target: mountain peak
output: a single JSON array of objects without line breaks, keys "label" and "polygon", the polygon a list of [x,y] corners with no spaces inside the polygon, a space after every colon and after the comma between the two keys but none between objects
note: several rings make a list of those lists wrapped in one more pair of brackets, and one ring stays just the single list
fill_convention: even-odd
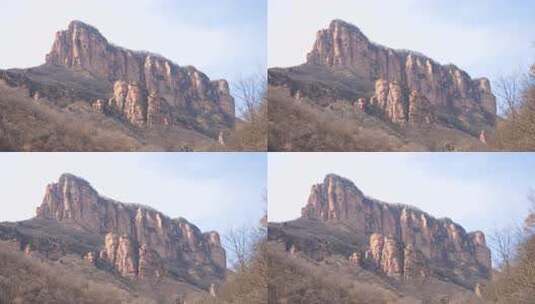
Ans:
[{"label": "mountain peak", "polygon": [[320,218],[324,220],[340,220],[349,216],[348,211],[350,208],[347,204],[352,204],[352,202],[346,202],[344,200],[346,193],[353,195],[355,197],[363,198],[364,196],[361,190],[349,179],[331,173],[326,175],[322,184],[317,184],[312,186],[311,193],[308,200],[308,204],[302,210],[302,216],[305,217]]},{"label": "mountain peak", "polygon": [[339,19],[335,19],[330,24],[328,28],[318,31],[312,51],[307,56],[307,63],[321,65],[325,65],[333,67],[343,67],[347,68],[352,67],[354,60],[352,52],[354,48],[366,48],[371,44],[369,40],[357,26]]},{"label": "mountain peak", "polygon": [[62,184],[68,181],[74,181],[85,184],[89,185],[89,182],[87,181],[83,178],[78,176],[71,173],[65,173],[61,174],[58,180],[60,184]]},{"label": "mountain peak", "polygon": [[[152,208],[137,204],[126,204],[102,196],[85,180],[72,174],[67,173],[62,175],[57,183],[48,184],[41,206],[37,208],[37,218],[54,221],[60,224],[65,224],[98,236],[104,240],[104,249],[99,252],[90,252],[91,255],[113,265],[118,272],[125,277],[142,279],[146,277],[162,276],[161,270],[163,266],[160,261],[165,260],[173,261],[185,269],[194,268],[200,265],[207,266],[208,277],[221,279],[226,268],[226,254],[221,244],[219,233],[212,231],[204,233],[195,225],[182,218],[175,220]],[[183,252],[195,252],[190,257]]]},{"label": "mountain peak", "polygon": [[332,20],[329,26],[329,31],[333,32],[334,31],[338,29],[342,29],[343,28],[349,30],[347,31],[355,32],[359,33],[364,36],[362,32],[359,27],[351,23],[345,21],[341,19],[335,19],[333,20]]},{"label": "mountain peak", "polygon": [[[326,229],[321,227],[328,227],[329,235],[339,230],[352,236],[355,243],[332,244],[330,253],[346,255],[358,265],[374,271],[378,271],[391,277],[408,279],[431,276],[441,277],[444,273],[435,269],[446,269],[453,271],[449,275],[462,286],[473,288],[475,283],[490,278],[492,269],[490,251],[486,244],[485,235],[480,231],[467,233],[463,227],[449,219],[438,219],[416,208],[399,204],[390,204],[367,197],[349,180],[334,174],[328,174],[322,184],[313,186],[307,204],[302,210],[302,216],[296,223],[311,225],[319,229]],[[314,243],[318,240],[295,241],[304,235],[294,235],[289,227],[288,233],[292,234],[286,247],[309,254],[324,256],[325,252],[317,253],[314,249],[330,247]],[[354,244],[359,244],[359,249],[355,250]],[[279,235],[285,236],[285,231]]]},{"label": "mountain peak", "polygon": [[349,184],[355,187],[357,186],[349,179],[340,175],[334,173],[330,173],[325,176],[324,181],[325,184],[330,183],[336,182],[340,183]]},{"label": "mountain peak", "polygon": [[226,81],[211,81],[208,76],[191,66],[181,67],[165,57],[147,52],[132,51],[112,44],[94,27],[80,21],[72,21],[67,30],[57,32],[51,51],[46,57],[47,65],[58,66],[91,75],[109,85],[113,90],[108,96],[109,100],[88,100],[95,110],[107,115],[118,116],[137,127],[148,127],[181,125],[185,115],[193,117],[191,126],[212,137],[216,137],[221,130],[233,127],[235,118],[235,104]]},{"label": "mountain peak", "polygon": [[103,36],[102,35],[99,30],[95,27],[89,24],[79,20],[74,20],[70,22],[68,26],[68,31],[72,32],[73,31],[77,29],[84,29],[90,31],[95,34],[98,34],[99,36]]},{"label": "mountain peak", "polygon": [[[494,128],[496,124],[496,99],[491,90],[490,83],[484,79],[472,79],[468,73],[453,65],[442,65],[436,61],[418,52],[407,50],[397,50],[371,42],[356,26],[342,20],[333,20],[328,28],[319,31],[312,49],[307,56],[307,64],[344,72],[360,79],[371,97],[359,95],[353,96],[350,103],[362,98],[363,109],[369,106],[375,108],[374,114],[380,118],[402,126],[440,125],[457,128],[478,137],[482,130]],[[462,121],[462,124],[446,122],[439,117],[448,117],[448,121]]]}]

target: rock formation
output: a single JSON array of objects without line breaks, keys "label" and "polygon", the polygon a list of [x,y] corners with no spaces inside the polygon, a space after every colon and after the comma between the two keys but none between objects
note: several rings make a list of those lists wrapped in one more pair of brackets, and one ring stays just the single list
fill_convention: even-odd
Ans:
[{"label": "rock formation", "polygon": [[[211,81],[207,76],[192,66],[182,67],[158,55],[128,50],[109,43],[96,28],[78,21],[72,21],[66,30],[57,32],[51,51],[46,57],[46,64],[42,67],[27,70],[31,73],[19,73],[15,71],[0,72],[0,77],[13,86],[28,87],[31,96],[36,96],[36,89],[41,89],[37,97],[52,100],[62,98],[71,101],[83,100],[90,103],[96,111],[121,118],[137,127],[149,127],[179,125],[195,128],[215,138],[220,130],[233,127],[235,118],[234,100],[229,91],[228,83],[224,80]],[[33,70],[46,69],[47,74],[51,71],[60,75],[68,73],[58,68],[65,69],[81,80],[73,90],[66,90],[61,82],[53,87],[42,82],[39,77],[32,74]],[[98,84],[98,90],[95,89],[88,79]],[[83,86],[83,94],[77,92]],[[107,93],[101,93],[106,87]],[[71,75],[69,81],[74,82]]]},{"label": "rock formation", "polygon": [[[396,50],[373,43],[355,26],[340,20],[333,20],[328,28],[318,32],[312,51],[307,56],[307,63],[301,66],[287,69],[274,69],[270,71],[270,85],[290,87],[293,97],[298,90],[301,97],[308,92],[312,100],[346,100],[351,103],[365,97],[376,114],[396,124],[405,125],[440,124],[464,130],[470,129],[474,136],[478,136],[481,129],[494,128],[496,121],[496,98],[492,95],[489,79],[472,79],[467,73],[453,65],[442,65],[423,55],[412,51]],[[351,90],[335,89],[344,86],[350,81],[354,83],[353,93],[358,95],[349,96]],[[304,82],[302,74],[307,74],[308,79],[314,77],[316,72],[319,76],[316,82]],[[330,85],[324,80],[329,78],[338,85]],[[338,96],[326,96],[334,94]]]},{"label": "rock formation", "polygon": [[[93,189],[89,183],[73,175],[66,174],[61,176],[59,182],[47,186],[43,203],[37,209],[37,218],[51,220],[64,224],[73,225],[84,231],[100,235],[103,241],[102,247],[98,255],[98,260],[111,266],[124,277],[140,279],[161,277],[165,272],[165,265],[179,268],[186,272],[193,272],[197,271],[208,273],[216,277],[223,277],[226,267],[226,256],[217,232],[202,233],[196,226],[183,219],[171,219],[159,212],[144,206],[131,204],[123,204],[101,196]],[[87,260],[95,260],[95,255],[91,252],[85,255]]]},{"label": "rock formation", "polygon": [[134,278],[138,275],[138,259],[135,252],[134,246],[128,236],[119,236],[113,233],[108,233],[105,238],[105,249],[101,251],[100,258],[111,263],[119,273],[125,277]]},{"label": "rock formation", "polygon": [[[322,245],[315,245],[310,240],[299,241],[294,237],[287,239],[287,248],[294,247],[298,250],[320,258],[325,256],[323,251],[327,250],[331,254],[345,254],[351,264],[358,264],[391,277],[409,279],[426,277],[430,275],[443,276],[445,272],[451,278],[471,284],[480,280],[489,279],[491,275],[491,257],[482,232],[467,233],[461,226],[448,219],[437,219],[424,212],[409,206],[387,204],[365,196],[351,181],[333,174],[326,176],[323,183],[313,186],[307,204],[302,210],[302,220],[318,221],[330,227],[345,227],[337,239],[342,240],[344,234],[348,233],[346,244],[336,244],[328,241]],[[285,238],[280,232],[273,230],[274,238]],[[358,242],[358,251],[355,246],[347,242]],[[313,251],[322,251],[321,256]],[[306,245],[310,248],[301,248]],[[332,231],[327,235],[333,235]]]}]

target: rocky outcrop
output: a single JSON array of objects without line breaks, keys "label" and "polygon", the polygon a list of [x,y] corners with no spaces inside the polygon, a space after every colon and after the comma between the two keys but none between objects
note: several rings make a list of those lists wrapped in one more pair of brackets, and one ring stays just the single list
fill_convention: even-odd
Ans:
[{"label": "rocky outcrop", "polygon": [[405,246],[403,254],[403,275],[405,279],[425,278],[429,275],[430,269],[426,262],[426,260],[422,253],[419,250],[415,249],[413,245],[409,244],[410,245]]},{"label": "rocky outcrop", "polygon": [[405,100],[403,100],[403,95],[401,86],[395,82],[388,82],[381,79],[376,82],[375,89],[375,95],[370,100],[370,104],[381,110],[385,117],[395,123],[404,124],[408,121],[408,113],[405,106],[409,103]]},{"label": "rocky outcrop", "polygon": [[328,175],[323,183],[313,186],[307,204],[302,210],[302,218],[320,221],[329,225],[343,225],[349,228],[354,238],[366,241],[365,249],[347,257],[353,261],[364,252],[365,259],[361,263],[392,277],[407,278],[424,277],[438,269],[446,270],[468,281],[491,278],[491,255],[482,232],[467,233],[461,226],[448,219],[437,219],[424,212],[409,206],[387,204],[365,196],[351,181],[336,175]]},{"label": "rocky outcrop", "polygon": [[[307,55],[307,63],[300,67],[287,69],[286,78],[282,76],[282,71],[274,70],[270,75],[270,84],[287,86],[296,92],[297,79],[303,79],[302,73],[312,73],[308,78],[314,77],[314,73],[319,74],[317,84],[306,83],[302,85],[300,92],[311,92],[309,98],[315,99],[332,100],[347,99],[352,102],[365,97],[373,107],[375,113],[394,123],[403,125],[438,124],[456,127],[463,130],[470,129],[476,137],[482,129],[493,128],[496,122],[496,98],[492,95],[489,79],[473,79],[464,71],[453,65],[443,65],[417,52],[402,50],[396,50],[373,43],[355,26],[340,20],[334,20],[328,28],[318,32],[312,51]],[[369,90],[355,90],[354,96],[348,97],[346,91],[326,90],[319,84],[330,77],[338,85],[330,87],[343,87],[347,81],[352,81],[355,88],[370,85]],[[340,96],[322,96],[333,93]],[[345,78],[339,75],[352,75]],[[323,71],[317,67],[324,67]]]},{"label": "rocky outcrop", "polygon": [[109,262],[110,262],[121,275],[128,278],[135,278],[138,274],[138,263],[139,259],[137,254],[135,251],[134,246],[128,236],[119,236],[114,233],[108,233],[105,238],[104,249],[101,251],[100,258]]},{"label": "rocky outcrop", "polygon": [[46,57],[47,64],[84,72],[115,85],[109,103],[110,108],[136,126],[152,126],[176,124],[189,117],[200,126],[209,129],[219,129],[233,126],[235,115],[234,101],[229,91],[228,83],[224,80],[211,81],[207,76],[193,67],[181,67],[158,55],[142,52],[135,52],[112,45],[93,27],[78,21],[72,21],[66,31],[57,32],[52,49]]},{"label": "rocky outcrop", "polygon": [[389,276],[396,277],[400,277],[402,273],[402,261],[403,256],[400,252],[400,247],[396,239],[377,233],[370,235],[369,248],[366,254],[366,259],[372,264],[374,268],[379,270]]},{"label": "rocky outcrop", "polygon": [[63,174],[58,182],[47,186],[43,203],[37,209],[37,218],[51,220],[78,227],[84,231],[99,234],[102,238],[103,242],[101,250],[98,256],[101,261],[110,265],[124,277],[141,279],[161,277],[165,272],[164,261],[186,273],[196,272],[202,269],[201,273],[214,277],[223,277],[226,267],[226,256],[217,232],[202,233],[196,226],[183,219],[171,219],[161,213],[150,208],[139,205],[120,203],[99,195],[88,182],[69,174]]}]

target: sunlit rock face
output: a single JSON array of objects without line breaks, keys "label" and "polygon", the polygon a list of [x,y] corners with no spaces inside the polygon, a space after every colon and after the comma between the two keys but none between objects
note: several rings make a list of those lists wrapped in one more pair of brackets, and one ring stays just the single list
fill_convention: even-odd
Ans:
[{"label": "sunlit rock face", "polygon": [[230,94],[228,83],[224,80],[211,81],[205,74],[190,66],[182,67],[161,56],[145,52],[137,52],[114,46],[95,28],[79,21],[72,21],[66,31],[57,32],[51,51],[46,57],[46,64],[57,65],[85,72],[108,81],[114,84],[109,105],[118,114],[122,115],[135,126],[155,126],[176,124],[190,118],[203,127],[210,129],[219,129],[233,126],[235,117],[234,100]]},{"label": "sunlit rock face", "polygon": [[[366,245],[359,251],[348,254],[348,260],[354,264],[363,265],[392,277],[399,278],[408,278],[425,277],[432,274],[435,269],[447,269],[458,277],[489,279],[491,274],[491,256],[483,233],[479,231],[467,233],[464,228],[448,219],[437,219],[424,212],[409,206],[388,204],[365,196],[350,180],[332,174],[326,176],[323,182],[313,186],[307,204],[302,210],[302,219],[320,221],[328,225],[347,227],[355,237],[366,241]],[[304,247],[293,250],[307,251]]]},{"label": "sunlit rock face", "polygon": [[[496,97],[492,94],[489,80],[485,78],[473,79],[464,71],[453,65],[442,65],[423,55],[412,51],[396,50],[373,43],[356,26],[340,20],[334,20],[328,28],[318,32],[312,51],[307,55],[307,64],[325,66],[332,70],[349,70],[375,86],[370,98],[370,103],[389,120],[397,124],[446,123],[435,119],[435,115],[442,119],[455,118],[460,125],[474,126],[474,128],[493,127],[496,123]],[[367,96],[353,96],[355,100]]]},{"label": "sunlit rock face", "polygon": [[[88,182],[73,175],[67,174],[61,176],[58,183],[48,185],[41,206],[37,208],[37,218],[47,219],[79,227],[85,231],[101,235],[104,241],[97,259],[110,265],[124,277],[141,279],[148,278],[158,278],[165,274],[164,261],[187,272],[200,269],[215,276],[223,276],[226,269],[226,257],[218,232],[210,232],[202,233],[199,228],[182,218],[178,219],[171,219],[159,212],[148,207],[117,202],[99,195]],[[86,256],[91,256],[93,263],[96,255],[89,252]]]}]

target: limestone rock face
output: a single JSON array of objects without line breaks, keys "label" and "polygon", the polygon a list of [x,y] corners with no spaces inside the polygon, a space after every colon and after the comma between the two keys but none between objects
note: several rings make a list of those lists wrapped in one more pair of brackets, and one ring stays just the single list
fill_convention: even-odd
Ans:
[{"label": "limestone rock face", "polygon": [[179,118],[190,117],[196,119],[198,124],[216,128],[230,127],[234,125],[235,111],[234,100],[230,94],[228,83],[224,80],[211,81],[207,76],[193,67],[181,67],[160,56],[144,52],[136,52],[114,46],[107,41],[96,28],[78,21],[72,21],[67,30],[56,33],[56,37],[50,53],[46,57],[46,63],[50,65],[57,65],[72,69],[86,72],[115,84],[112,94],[112,107],[125,116],[127,120],[138,126],[152,126],[178,123]]},{"label": "limestone rock face", "polygon": [[365,258],[368,263],[389,276],[411,278],[424,276],[431,272],[433,267],[443,267],[460,273],[469,270],[475,277],[490,278],[491,272],[490,251],[486,244],[484,234],[480,232],[467,233],[461,226],[448,219],[437,219],[415,208],[403,205],[391,205],[366,197],[350,180],[331,174],[326,177],[323,183],[313,186],[307,204],[302,210],[302,218],[307,219],[316,219],[328,224],[342,224],[350,229],[357,237],[369,239]]},{"label": "limestone rock face", "polygon": [[428,265],[426,265],[426,261],[424,256],[419,251],[415,249],[413,245],[409,245],[404,248],[403,257],[404,264],[403,267],[403,272],[404,278],[409,279],[420,278],[424,278],[428,276]]},{"label": "limestone rock face", "polygon": [[92,109],[97,112],[101,113],[105,113],[106,108],[105,110],[106,105],[104,101],[100,99],[97,99],[92,105]]},{"label": "limestone rock face", "polygon": [[171,219],[159,212],[144,206],[120,203],[100,196],[89,183],[73,175],[65,174],[60,177],[59,182],[47,186],[43,203],[37,209],[37,218],[47,219],[78,226],[85,231],[99,234],[104,239],[100,258],[110,264],[123,276],[131,278],[147,278],[158,277],[164,274],[162,261],[167,261],[187,272],[200,268],[217,277],[223,275],[226,268],[226,256],[217,232],[202,233],[199,228],[182,218],[178,219]]},{"label": "limestone rock face", "polygon": [[96,263],[97,257],[94,252],[89,252],[85,255],[84,256],[84,260],[85,260],[89,263],[93,265],[97,264]]},{"label": "limestone rock face", "polygon": [[156,251],[151,249],[145,244],[139,248],[139,259],[138,272],[139,278],[144,279],[151,279],[160,278],[165,275],[165,268],[161,258]]},{"label": "limestone rock face", "polygon": [[482,232],[478,231],[470,234],[471,240],[475,247],[476,260],[481,264],[484,265],[491,265],[491,254],[490,250],[486,245],[485,235]]},{"label": "limestone rock face", "polygon": [[[441,65],[426,56],[412,51],[396,50],[373,43],[355,26],[340,20],[335,20],[330,24],[329,28],[319,31],[312,50],[307,57],[307,64],[325,66],[332,69],[340,69],[349,70],[357,74],[362,78],[375,84],[375,92],[371,101],[382,111],[387,118],[396,123],[405,123],[411,121],[411,111],[420,106],[410,103],[411,97],[415,92],[419,95],[418,99],[412,98],[412,102],[419,100],[429,103],[422,108],[432,108],[426,112],[430,113],[432,109],[442,116],[447,117],[453,115],[462,123],[480,126],[494,126],[496,122],[496,97],[492,94],[489,80],[484,78],[478,79],[471,79],[467,73],[453,65]],[[363,96],[354,96],[355,99]]]},{"label": "limestone rock face", "polygon": [[222,268],[226,268],[226,254],[221,244],[220,237],[218,233],[214,231],[212,231],[203,234],[205,240],[208,244],[209,251],[212,257],[213,262],[217,265]]},{"label": "limestone rock face", "polygon": [[147,96],[147,94],[140,86],[135,83],[128,83],[124,81],[118,81],[114,83],[113,96],[109,100],[106,106],[110,111],[124,118],[132,124],[140,127],[147,126],[167,126],[171,124],[172,120],[170,113],[170,108],[165,99],[161,98],[157,93],[153,93]]},{"label": "limestone rock face", "polygon": [[394,123],[403,124],[407,122],[408,113],[405,112],[405,104],[408,104],[403,98],[402,90],[400,84],[393,82],[389,82],[381,79],[376,82],[375,89],[375,95],[371,98],[370,103],[382,111],[383,115]]},{"label": "limestone rock face", "polygon": [[390,276],[399,277],[402,272],[402,254],[400,251],[400,247],[397,240],[391,237],[385,237],[384,246],[381,259],[381,268],[383,272]]},{"label": "limestone rock face", "polygon": [[396,239],[377,233],[370,235],[369,248],[367,252],[366,258],[370,264],[372,264],[374,268],[389,276],[396,277],[400,277],[403,271],[402,266],[402,254],[400,254],[400,247]]},{"label": "limestone rock face", "polygon": [[362,256],[360,252],[354,252],[348,259],[350,263],[356,266],[361,266],[362,264]]},{"label": "limestone rock face", "polygon": [[126,236],[119,236],[114,233],[108,233],[105,238],[105,249],[101,253],[101,257],[111,263],[120,274],[125,277],[132,278],[137,277],[138,271],[138,259],[136,255],[134,247],[130,239]]}]

